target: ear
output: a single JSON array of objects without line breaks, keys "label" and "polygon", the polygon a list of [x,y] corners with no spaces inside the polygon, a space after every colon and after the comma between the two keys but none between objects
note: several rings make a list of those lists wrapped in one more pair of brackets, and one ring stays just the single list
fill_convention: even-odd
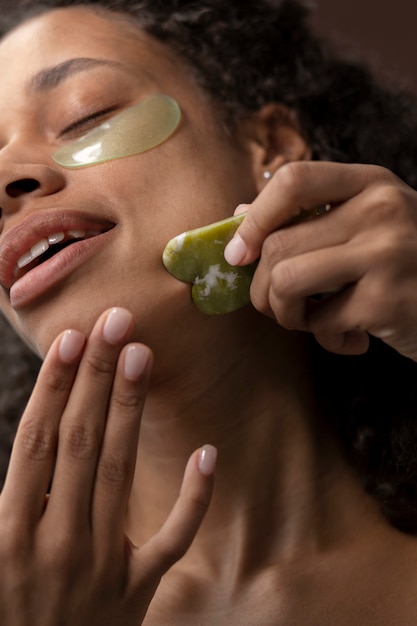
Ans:
[{"label": "ear", "polygon": [[293,161],[311,159],[311,151],[302,135],[299,123],[294,113],[284,105],[272,103],[265,106],[244,121],[243,126],[243,131],[252,156],[255,177],[259,192],[269,180],[265,177],[265,173],[273,174],[286,163]]}]

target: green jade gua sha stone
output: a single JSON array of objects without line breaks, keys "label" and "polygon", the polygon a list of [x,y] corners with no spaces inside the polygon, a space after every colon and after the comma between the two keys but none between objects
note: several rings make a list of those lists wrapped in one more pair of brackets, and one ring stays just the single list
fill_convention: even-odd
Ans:
[{"label": "green jade gua sha stone", "polygon": [[205,314],[212,315],[229,313],[242,307],[250,302],[250,286],[256,266],[256,262],[250,265],[241,267],[229,265],[223,256],[225,247],[244,218],[245,214],[239,215],[202,227],[182,233],[169,241],[163,253],[162,261],[165,267],[172,275],[180,280],[192,283],[192,299],[197,308]]}]

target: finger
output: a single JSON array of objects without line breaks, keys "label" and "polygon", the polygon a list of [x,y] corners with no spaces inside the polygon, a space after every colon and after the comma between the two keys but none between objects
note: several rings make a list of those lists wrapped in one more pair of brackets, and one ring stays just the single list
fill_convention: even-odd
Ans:
[{"label": "finger", "polygon": [[[369,307],[366,294],[361,286],[355,284],[338,293],[310,310],[306,317],[308,326],[318,342],[328,351],[346,355],[356,355],[365,353],[369,346],[369,336],[367,330],[368,323],[364,320],[369,316],[366,312]],[[373,321],[374,317],[372,313],[369,318]]]},{"label": "finger", "polygon": [[[338,293],[346,294],[346,290],[336,289],[334,295],[329,291],[323,298],[307,300],[302,296],[290,298],[288,297],[281,301],[277,298],[276,294],[271,293],[269,297],[269,309],[266,313],[276,318],[282,326],[288,329],[308,330],[313,333],[319,344],[328,351],[345,355],[356,355],[365,353],[369,346],[369,337],[367,332],[354,327],[352,319],[347,323],[346,319],[335,327],[334,322],[337,318],[335,310],[331,308],[333,303],[338,301]],[[328,323],[330,318],[334,324]],[[343,311],[343,305],[339,306]]]},{"label": "finger", "polygon": [[100,547],[100,552],[104,559],[109,551],[119,550],[120,546],[116,546],[118,537],[124,543],[125,516],[135,467],[141,418],[152,362],[152,354],[146,346],[139,344],[130,344],[124,348],[119,359],[118,368],[110,400],[107,423],[97,470],[92,509],[92,524],[95,538]]},{"label": "finger", "polygon": [[132,329],[133,319],[130,312],[121,308],[114,308],[102,315],[94,326],[87,343],[61,422],[59,432],[57,458],[48,506],[45,514],[54,526],[59,518],[63,532],[70,527],[73,531],[77,525],[85,529],[87,517],[90,524],[90,506],[97,463],[100,451],[107,415],[109,401],[119,354]]},{"label": "finger", "polygon": [[[365,279],[362,283],[355,284],[336,294],[307,314],[307,324],[311,332],[313,332],[321,344],[328,349],[335,352],[345,353],[346,349],[352,350],[356,348],[356,354],[367,349],[369,341],[365,339],[365,334],[369,333],[382,338],[393,324],[393,320],[398,320],[398,314],[392,312],[398,303],[391,303],[390,292],[373,288],[374,277]],[[408,323],[404,318],[404,324]]]},{"label": "finger", "polygon": [[326,329],[326,332],[322,333],[315,333],[315,337],[317,341],[322,347],[328,351],[343,355],[358,355],[363,354],[368,350],[370,341],[369,336],[365,331],[351,331],[340,333],[331,333],[331,330]]},{"label": "finger", "polygon": [[30,523],[39,518],[44,509],[45,496],[50,482],[56,454],[59,424],[67,402],[85,344],[84,334],[74,330],[68,330],[60,335],[52,345],[42,366],[32,394],[24,413],[16,435],[7,476],[1,498],[2,506],[22,521]]},{"label": "finger", "polygon": [[346,243],[353,236],[355,231],[352,208],[349,202],[339,210],[329,212],[311,220],[279,229],[270,234],[263,243],[261,256],[251,283],[251,300],[257,309],[268,315],[270,311],[268,296],[272,272],[277,264],[287,259],[316,250]]},{"label": "finger", "polygon": [[262,247],[262,253],[251,283],[251,301],[257,309],[266,315],[274,317],[269,300],[269,293],[271,281],[271,275],[278,264],[286,259],[317,250],[347,243],[354,235],[356,230],[355,226],[357,217],[357,204],[356,199],[348,202],[340,209],[326,213],[314,219],[279,229],[268,236]]},{"label": "finger", "polygon": [[289,223],[302,214],[327,204],[340,204],[362,192],[371,180],[382,179],[384,169],[377,166],[369,166],[333,163],[303,161],[290,163],[279,169],[272,179],[255,200],[242,223],[225,249],[225,258],[231,265],[251,263],[260,256],[262,245],[268,235],[280,227]]},{"label": "finger", "polygon": [[[268,304],[279,324],[288,329],[305,331],[312,330],[309,324],[311,317],[307,318],[307,311],[315,311],[318,303],[309,301],[307,309],[307,300],[317,294],[326,294],[330,297],[350,284],[359,280],[365,271],[363,254],[359,254],[359,246],[351,244],[350,246],[343,245],[307,253],[283,261],[275,266],[271,274],[268,296]],[[257,309],[259,303],[253,302]],[[263,300],[260,305],[265,307]]]},{"label": "finger", "polygon": [[177,561],[183,556],[190,546],[196,534],[207,511],[213,493],[213,479],[217,455],[217,450],[213,446],[207,445],[194,453],[190,458],[186,468],[180,494],[168,518],[158,534],[153,537],[148,543],[141,547],[137,554],[136,563],[135,584],[139,586],[144,578],[152,577],[159,578]]}]

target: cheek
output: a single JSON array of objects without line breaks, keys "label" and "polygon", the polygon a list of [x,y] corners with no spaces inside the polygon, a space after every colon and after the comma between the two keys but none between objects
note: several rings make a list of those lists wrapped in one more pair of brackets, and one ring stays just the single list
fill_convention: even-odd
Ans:
[{"label": "cheek", "polygon": [[112,253],[111,281],[109,278],[109,266],[102,260],[89,268],[89,275],[79,276],[70,284],[66,284],[59,288],[47,299],[19,313],[7,312],[7,316],[15,328],[36,353],[44,357],[51,344],[61,331],[71,328],[76,329],[88,335],[99,316],[106,310],[115,306],[125,307],[131,311],[137,321],[137,334],[135,340],[145,342],[153,347],[159,345],[162,337],[169,333],[178,321],[178,316],[195,315],[190,295],[190,286],[172,277],[163,266],[159,254],[155,255],[151,245],[133,248],[127,253],[128,241],[123,241],[124,250],[118,254]]},{"label": "cheek", "polygon": [[[140,328],[139,340],[156,344],[166,329],[171,328],[179,314],[194,319],[196,312],[190,296],[190,285],[173,278],[164,267],[162,261],[163,250],[170,239],[184,231],[211,223],[232,215],[237,205],[243,202],[251,202],[256,195],[256,187],[247,155],[203,137],[179,132],[164,144],[148,152],[74,172],[72,191],[77,194],[76,205],[93,207],[117,222],[120,233],[112,247],[93,265],[88,267],[44,302],[38,302],[31,311],[19,312],[19,319],[7,304],[6,296],[1,301],[1,305],[11,322],[25,337],[29,337],[38,352],[44,355],[57,334],[66,328],[76,328],[88,334],[99,315],[107,308],[114,306],[124,306],[132,310]],[[112,258],[112,281],[108,280],[108,258]]]},{"label": "cheek", "polygon": [[252,202],[257,194],[257,187],[248,158],[243,154],[238,154],[234,151],[210,148],[203,149],[200,142],[194,143],[185,144],[180,150],[169,150],[170,154],[169,158],[159,159],[157,154],[149,155],[149,167],[141,172],[143,187],[139,189],[136,198],[131,197],[131,202],[137,202],[137,197],[151,199],[150,207],[151,225],[155,224],[166,240],[161,242],[165,246],[167,240],[183,231],[205,225],[233,215],[238,204]]}]

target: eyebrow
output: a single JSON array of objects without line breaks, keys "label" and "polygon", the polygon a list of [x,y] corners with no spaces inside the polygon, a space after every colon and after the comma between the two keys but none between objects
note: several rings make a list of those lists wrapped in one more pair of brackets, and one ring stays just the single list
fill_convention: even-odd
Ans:
[{"label": "eyebrow", "polygon": [[39,92],[52,90],[69,77],[74,74],[89,70],[101,66],[108,66],[126,70],[126,68],[119,62],[111,60],[87,58],[74,58],[65,61],[57,65],[41,71],[34,76],[30,81],[29,86],[31,91]]}]

